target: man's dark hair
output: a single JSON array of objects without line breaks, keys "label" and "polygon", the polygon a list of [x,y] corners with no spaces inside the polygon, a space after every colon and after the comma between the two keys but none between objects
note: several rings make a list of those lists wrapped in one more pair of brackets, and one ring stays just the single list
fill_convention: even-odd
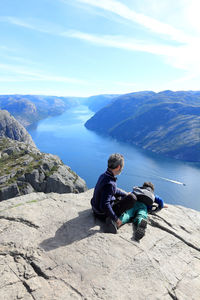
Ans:
[{"label": "man's dark hair", "polygon": [[144,182],[143,185],[144,188],[149,187],[153,190],[151,191],[154,191],[154,184],[151,182]]},{"label": "man's dark hair", "polygon": [[121,168],[124,166],[124,159],[123,155],[122,155],[118,153],[113,153],[115,154],[111,154],[108,160],[108,168],[110,169],[114,169],[118,167],[120,164]]}]

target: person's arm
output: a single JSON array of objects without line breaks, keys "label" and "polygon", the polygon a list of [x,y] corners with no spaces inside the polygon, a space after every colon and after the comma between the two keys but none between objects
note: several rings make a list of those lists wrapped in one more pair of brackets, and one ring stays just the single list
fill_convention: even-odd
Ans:
[{"label": "person's arm", "polygon": [[115,194],[116,197],[123,197],[127,195],[127,194],[129,194],[124,191],[118,188],[117,187]]},{"label": "person's arm", "polygon": [[157,203],[159,207],[159,209],[165,208],[169,207],[165,204],[164,203],[164,202],[162,198],[157,195],[155,195],[155,203]]},{"label": "person's arm", "polygon": [[111,203],[113,200],[113,186],[110,184],[108,184],[104,186],[102,191],[101,193],[101,197],[102,207],[104,211],[105,209],[106,214],[111,217],[111,219],[117,222],[118,218],[114,211],[113,211]]}]

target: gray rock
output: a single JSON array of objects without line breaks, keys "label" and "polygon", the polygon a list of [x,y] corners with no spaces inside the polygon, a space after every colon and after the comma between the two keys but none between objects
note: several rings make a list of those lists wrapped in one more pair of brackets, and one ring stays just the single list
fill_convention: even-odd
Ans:
[{"label": "gray rock", "polygon": [[11,138],[11,139],[21,141],[32,146],[32,147],[36,147],[31,137],[24,127],[12,116],[11,116],[9,112],[5,110],[0,110],[0,137]]},{"label": "gray rock", "polygon": [[70,168],[63,165],[64,166],[59,166],[58,170],[46,180],[46,188],[45,192],[49,193],[50,192],[64,193],[83,192],[85,191],[85,183],[83,179],[82,179],[70,169]]},{"label": "gray rock", "polygon": [[[0,189],[4,188],[0,194],[0,201],[5,200],[18,195],[26,194],[33,191],[49,193],[49,192],[66,193],[77,193],[86,191],[87,187],[85,181],[81,178],[67,166],[63,164],[59,157],[51,154],[41,153],[38,149],[20,142],[5,138],[0,140],[0,147],[4,156],[2,159],[2,163],[0,167]],[[9,188],[5,187],[10,185],[11,181],[18,187],[18,193],[8,192]]]},{"label": "gray rock", "polygon": [[4,201],[0,203],[0,271],[1,275],[0,288],[0,299],[10,300],[19,299],[33,299],[38,300],[45,299],[64,300],[79,299],[119,299],[152,300],[159,299],[199,300],[200,296],[200,212],[179,206],[169,205],[169,209],[164,209],[156,214],[149,216],[146,234],[138,243],[134,238],[134,229],[131,223],[123,226],[119,229],[117,235],[108,234],[104,233],[104,224],[94,218],[91,212],[90,203],[93,190],[82,193],[76,194],[34,193]]},{"label": "gray rock", "polygon": [[7,153],[9,155],[13,154],[15,150],[15,148],[13,147],[9,147],[9,148],[4,150],[3,153]]},{"label": "gray rock", "polygon": [[5,159],[6,159],[10,156],[6,153],[2,153],[1,157]]},{"label": "gray rock", "polygon": [[19,195],[20,195],[19,189],[17,184],[15,183],[9,185],[8,186],[2,187],[1,186],[0,193],[0,201],[9,199],[10,198],[15,197]]},{"label": "gray rock", "polygon": [[26,182],[17,181],[17,184],[20,191],[20,194],[27,195],[25,194],[29,194],[35,191],[33,187],[31,186],[32,185]]},{"label": "gray rock", "polygon": [[73,188],[69,181],[68,185],[67,183],[66,185],[65,182],[61,175],[59,174],[54,174],[49,177],[48,178],[46,182],[46,190],[44,190],[48,193],[57,191],[57,193],[68,193],[73,192]]},{"label": "gray rock", "polygon": [[5,183],[9,180],[11,176],[9,175],[4,175],[0,177],[0,185]]},{"label": "gray rock", "polygon": [[30,183],[36,191],[40,191],[40,179],[39,181],[40,177],[39,171],[40,170],[36,169],[34,170],[30,173],[26,173],[25,176],[26,181]]}]

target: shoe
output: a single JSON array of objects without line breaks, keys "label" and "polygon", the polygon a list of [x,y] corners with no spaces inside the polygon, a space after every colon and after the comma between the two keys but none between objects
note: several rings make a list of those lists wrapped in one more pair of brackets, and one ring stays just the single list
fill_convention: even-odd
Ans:
[{"label": "shoe", "polygon": [[106,225],[105,232],[108,233],[117,234],[117,226],[116,222],[111,219],[112,218],[108,217],[106,219]]},{"label": "shoe", "polygon": [[147,221],[144,219],[142,219],[136,230],[135,234],[135,238],[137,241],[141,239],[145,234],[145,232],[147,225]]}]

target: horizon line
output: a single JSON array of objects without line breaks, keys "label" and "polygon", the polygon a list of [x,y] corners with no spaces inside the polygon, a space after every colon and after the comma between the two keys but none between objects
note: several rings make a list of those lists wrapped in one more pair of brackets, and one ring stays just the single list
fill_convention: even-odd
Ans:
[{"label": "horizon line", "polygon": [[61,95],[42,93],[1,93],[0,91],[0,96],[7,96],[11,95],[20,96],[37,96],[62,97],[67,97],[82,98],[86,98],[94,96],[105,95],[125,95],[134,93],[145,92],[153,92],[157,94],[158,93],[169,91],[174,92],[197,92],[199,91],[200,93],[200,88],[199,90],[191,89],[184,90],[183,88],[182,90],[166,89],[158,91],[152,90],[146,89],[148,90],[139,90],[130,92],[116,93],[111,92],[109,93],[96,93],[83,96],[73,95]]}]

